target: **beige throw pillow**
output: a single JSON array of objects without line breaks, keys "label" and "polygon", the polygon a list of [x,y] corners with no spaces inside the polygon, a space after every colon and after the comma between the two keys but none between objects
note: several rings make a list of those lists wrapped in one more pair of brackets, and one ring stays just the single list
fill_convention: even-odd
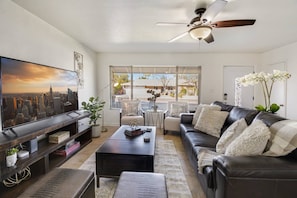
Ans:
[{"label": "beige throw pillow", "polygon": [[194,127],[195,129],[200,130],[200,131],[216,137],[220,137],[221,129],[229,113],[225,111],[221,111],[211,110],[208,108],[203,108],[196,124]]},{"label": "beige throw pillow", "polygon": [[271,136],[267,145],[267,151],[262,155],[271,156],[284,156],[296,149],[297,145],[297,121],[291,120],[285,120],[274,123],[270,128],[271,134]]},{"label": "beige throw pillow", "polygon": [[195,113],[193,117],[192,124],[193,125],[195,126],[197,122],[199,117],[202,110],[202,108],[208,108],[212,110],[215,110],[220,111],[221,109],[221,107],[217,105],[216,105],[200,104],[196,109]]},{"label": "beige throw pillow", "polygon": [[225,154],[225,155],[230,156],[251,156],[260,155],[262,154],[264,150],[268,140],[270,137],[270,131],[268,127],[260,120],[256,120],[242,132],[242,134],[235,139],[231,143],[227,148]]},{"label": "beige throw pillow", "polygon": [[186,113],[187,111],[187,104],[185,103],[172,103],[170,109],[171,109],[170,114],[171,117],[179,117],[181,113]]},{"label": "beige throw pillow", "polygon": [[216,148],[216,152],[222,154],[224,154],[226,150],[226,148],[230,145],[232,141],[238,137],[247,127],[247,124],[244,118],[243,118],[239,120],[238,120],[228,127],[221,137],[217,143]]}]

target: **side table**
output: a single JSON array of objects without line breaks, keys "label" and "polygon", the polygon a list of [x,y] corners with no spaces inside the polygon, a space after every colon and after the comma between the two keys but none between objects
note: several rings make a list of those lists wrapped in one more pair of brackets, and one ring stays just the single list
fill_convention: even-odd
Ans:
[{"label": "side table", "polygon": [[161,110],[153,111],[155,110],[149,110],[145,111],[145,125],[148,126],[156,126],[158,128],[163,128],[164,116],[165,111]]}]

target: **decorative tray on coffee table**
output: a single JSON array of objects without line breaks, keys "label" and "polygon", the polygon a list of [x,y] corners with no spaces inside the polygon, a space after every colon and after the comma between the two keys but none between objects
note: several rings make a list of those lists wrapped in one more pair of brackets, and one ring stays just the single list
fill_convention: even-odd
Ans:
[{"label": "decorative tray on coffee table", "polygon": [[142,128],[137,128],[135,129],[126,129],[124,133],[126,134],[124,135],[131,137],[135,137],[143,134],[144,132],[140,129]]}]

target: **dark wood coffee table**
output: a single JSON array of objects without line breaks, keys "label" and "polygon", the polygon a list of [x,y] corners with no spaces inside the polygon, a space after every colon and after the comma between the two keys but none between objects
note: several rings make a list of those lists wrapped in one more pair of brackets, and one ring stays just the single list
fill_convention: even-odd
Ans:
[{"label": "dark wood coffee table", "polygon": [[[156,127],[152,126],[141,126],[140,128],[144,130],[151,127],[151,132],[145,132],[144,134],[134,137],[129,137],[124,134],[124,130],[131,128],[127,125],[122,125],[110,138],[106,140],[103,144],[96,152],[96,171],[97,187],[99,187],[100,177],[119,177],[122,171],[152,172],[154,172],[154,159],[155,149]],[[144,137],[150,137],[150,142],[144,142]]]}]

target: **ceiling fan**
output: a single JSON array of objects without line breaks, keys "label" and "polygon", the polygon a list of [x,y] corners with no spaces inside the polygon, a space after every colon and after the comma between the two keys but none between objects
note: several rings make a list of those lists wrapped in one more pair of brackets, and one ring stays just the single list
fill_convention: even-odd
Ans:
[{"label": "ceiling fan", "polygon": [[197,16],[193,18],[190,22],[191,23],[180,23],[160,22],[155,25],[163,26],[180,25],[185,25],[190,29],[185,32],[184,32],[169,40],[168,42],[173,42],[177,40],[182,38],[188,34],[193,38],[199,40],[204,40],[208,43],[214,42],[214,38],[212,34],[212,29],[215,28],[234,27],[239,26],[243,26],[252,25],[254,24],[256,20],[254,19],[250,19],[230,20],[220,21],[212,22],[212,21],[218,13],[222,11],[222,10],[228,2],[225,0],[216,0],[211,4],[209,5],[207,9],[205,8],[199,8],[194,11]]}]

